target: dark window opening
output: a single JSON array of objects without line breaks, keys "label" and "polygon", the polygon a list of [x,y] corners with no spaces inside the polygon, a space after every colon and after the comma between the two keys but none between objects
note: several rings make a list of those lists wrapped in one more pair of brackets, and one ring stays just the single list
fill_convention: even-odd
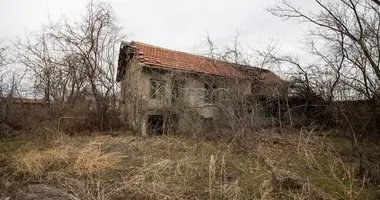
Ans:
[{"label": "dark window opening", "polygon": [[148,133],[151,135],[162,135],[163,133],[164,120],[163,115],[149,115],[148,118]]},{"label": "dark window opening", "polygon": [[272,108],[266,105],[265,108],[265,116],[266,118],[270,118],[275,117],[273,115],[274,113]]},{"label": "dark window opening", "polygon": [[173,80],[172,95],[172,102],[178,102],[179,99],[183,96],[181,88],[182,86],[184,84],[179,81],[175,80],[174,82]]},{"label": "dark window opening", "polygon": [[214,119],[212,118],[204,118],[202,119],[203,123],[203,131],[208,132],[210,132],[214,130]]},{"label": "dark window opening", "polygon": [[166,82],[163,80],[151,79],[150,96],[151,99],[160,99],[164,97],[165,87]]},{"label": "dark window opening", "polygon": [[217,90],[217,85],[215,83],[211,84],[209,84],[205,83],[205,96],[204,96],[206,104],[207,103],[215,103],[217,99],[217,94],[215,92],[216,88]]},{"label": "dark window opening", "polygon": [[268,98],[261,98],[260,100],[260,104],[262,105],[264,109],[264,113],[266,118],[277,118],[278,116],[278,106],[276,100]]}]

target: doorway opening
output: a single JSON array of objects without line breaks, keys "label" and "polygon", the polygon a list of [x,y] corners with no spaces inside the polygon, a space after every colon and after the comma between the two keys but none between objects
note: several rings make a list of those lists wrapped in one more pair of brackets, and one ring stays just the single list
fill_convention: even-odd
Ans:
[{"label": "doorway opening", "polygon": [[163,115],[149,115],[148,118],[148,131],[149,135],[162,135],[163,133],[164,127],[164,120]]}]

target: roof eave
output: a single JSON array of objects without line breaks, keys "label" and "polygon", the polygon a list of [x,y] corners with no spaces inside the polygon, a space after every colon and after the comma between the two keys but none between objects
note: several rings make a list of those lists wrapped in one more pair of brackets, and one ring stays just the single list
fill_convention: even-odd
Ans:
[{"label": "roof eave", "polygon": [[170,67],[165,66],[163,65],[159,65],[147,64],[142,61],[138,61],[143,64],[143,67],[153,68],[162,69],[170,71],[174,71],[183,73],[200,74],[209,75],[218,77],[235,78],[243,79],[247,79],[250,77],[244,76],[236,76],[230,75],[232,76],[224,75],[219,75],[210,73],[200,72],[193,71],[191,70],[177,69]]}]

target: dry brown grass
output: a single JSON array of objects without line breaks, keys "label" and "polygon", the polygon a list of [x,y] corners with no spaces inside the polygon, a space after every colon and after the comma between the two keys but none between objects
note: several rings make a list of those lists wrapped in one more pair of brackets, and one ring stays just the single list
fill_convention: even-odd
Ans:
[{"label": "dry brown grass", "polygon": [[35,182],[55,186],[79,199],[148,199],[337,199],[360,199],[364,197],[368,199],[376,199],[380,193],[369,186],[363,186],[360,178],[354,177],[351,173],[355,163],[346,161],[338,156],[336,149],[345,148],[342,142],[336,143],[322,136],[300,134],[284,135],[265,132],[257,134],[254,139],[246,139],[246,148],[243,152],[234,141],[227,143],[223,142],[168,136],[144,138],[132,136],[113,137],[107,136],[58,137],[50,141],[50,145],[40,146],[36,143],[29,144],[19,149],[10,147],[4,154],[10,176],[2,176],[16,184],[29,185]]},{"label": "dry brown grass", "polygon": [[101,173],[109,169],[116,169],[121,162],[121,156],[114,152],[108,153],[110,152],[105,152],[101,150],[101,143],[91,142],[89,144],[83,147],[78,149],[74,149],[72,152],[74,158],[71,166],[71,170],[75,173],[80,176],[88,174]]},{"label": "dry brown grass", "polygon": [[51,142],[60,145],[52,148],[42,149],[34,145],[29,145],[18,150],[10,155],[10,161],[9,165],[17,177],[18,176],[41,178],[45,173],[50,172],[59,171],[70,174],[74,174],[80,176],[103,173],[105,170],[117,168],[121,160],[120,156],[115,153],[110,153],[102,151],[100,147],[101,143],[91,142],[85,145],[77,146],[68,142],[69,141],[63,142],[62,139],[56,140]]},{"label": "dry brown grass", "polygon": [[55,166],[62,168],[66,166],[69,158],[69,154],[68,149],[59,148],[53,149],[44,150],[32,149],[27,149],[25,148],[14,153],[11,157],[9,165],[13,169],[16,174],[21,175],[29,176],[38,177],[42,176],[48,169]]}]

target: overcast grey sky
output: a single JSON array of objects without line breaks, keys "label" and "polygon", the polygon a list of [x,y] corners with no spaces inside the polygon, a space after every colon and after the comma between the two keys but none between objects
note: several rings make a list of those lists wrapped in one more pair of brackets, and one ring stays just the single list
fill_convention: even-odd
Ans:
[{"label": "overcast grey sky", "polygon": [[[110,0],[120,25],[125,28],[125,33],[130,35],[127,40],[135,40],[164,47],[190,52],[196,52],[198,48],[205,39],[205,34],[209,34],[214,41],[225,42],[231,39],[239,30],[240,42],[259,48],[266,44],[269,39],[282,41],[282,52],[296,52],[300,46],[298,42],[305,32],[305,26],[293,21],[284,21],[270,14],[265,9],[272,5],[276,4],[279,0],[190,0],[186,1],[174,0]],[[41,30],[42,24],[47,24],[49,15],[53,20],[58,20],[62,14],[76,19],[85,8],[86,0],[0,0],[0,37],[11,39],[22,37],[29,32]],[[295,0],[305,5],[305,1]]]}]

